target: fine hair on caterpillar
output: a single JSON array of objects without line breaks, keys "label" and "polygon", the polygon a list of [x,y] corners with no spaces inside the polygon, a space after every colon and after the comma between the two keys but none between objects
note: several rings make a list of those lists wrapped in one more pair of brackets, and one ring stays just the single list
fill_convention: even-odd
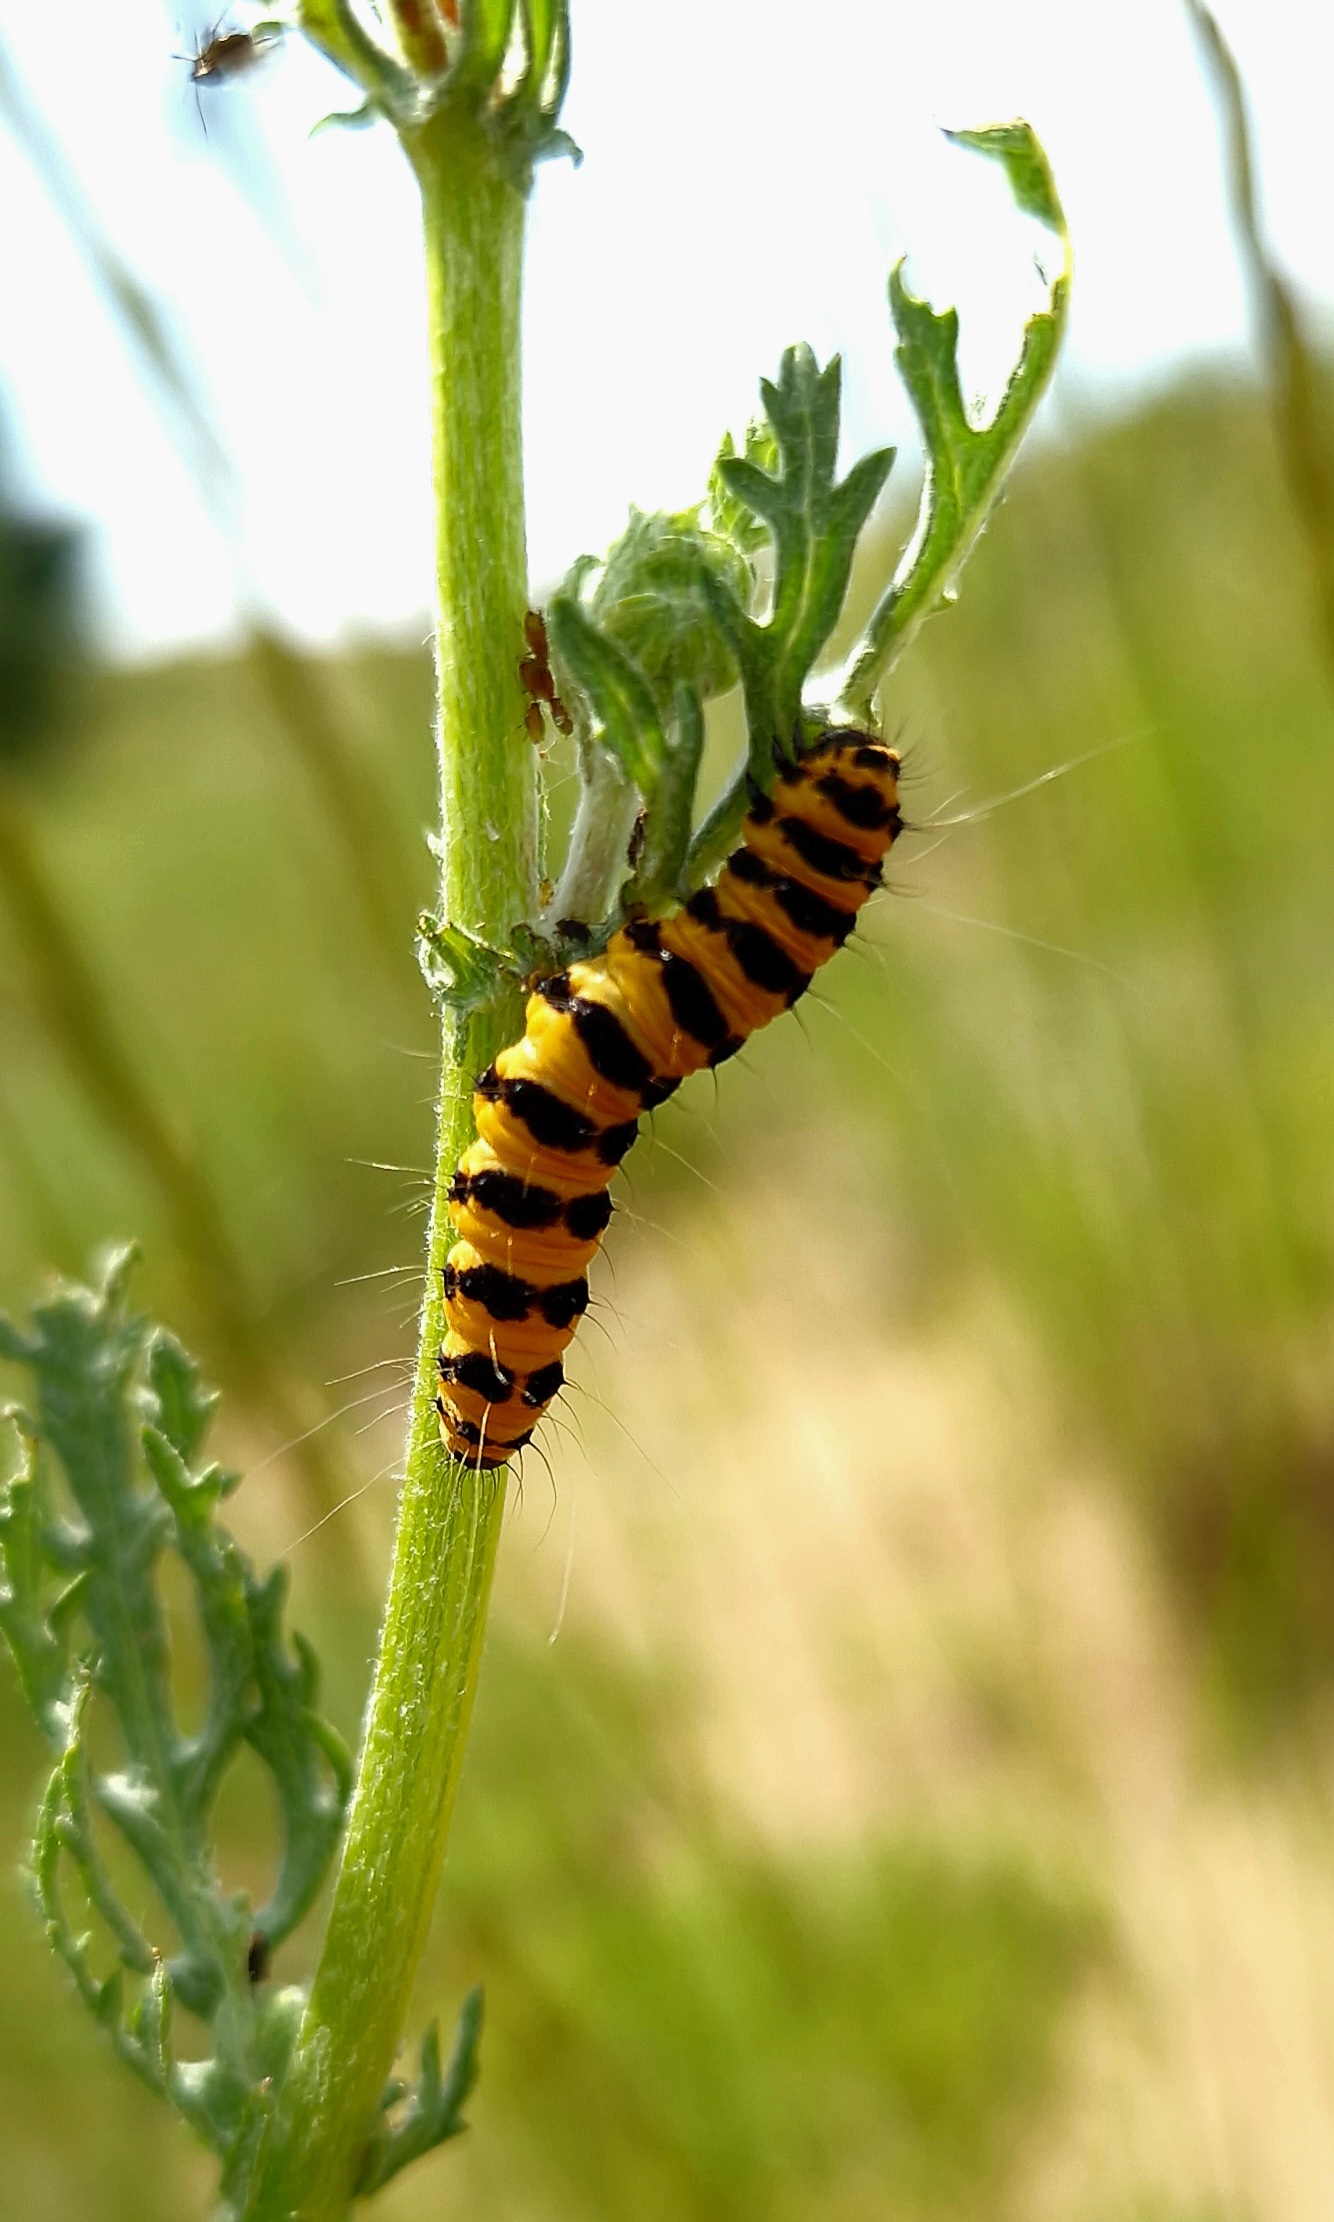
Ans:
[{"label": "fine hair on caterpillar", "polygon": [[464,1154],[449,1189],[449,1205],[457,1238],[444,1267],[446,1332],[438,1360],[440,1433],[451,1454],[483,1471],[502,1467],[524,1447],[565,1380],[562,1357],[589,1303],[587,1270],[612,1214],[608,1183],[637,1136],[640,1118],[674,1093],[684,1078],[733,1056],[754,1032],[794,1004],[849,936],[900,830],[898,752],[866,731],[826,731],[795,764],[781,764],[770,793],[754,784],[739,843],[712,881],[663,918],[635,918],[614,934],[603,952],[538,983],[528,1001],[525,1031],[478,1079],[474,1102],[478,1138]]}]

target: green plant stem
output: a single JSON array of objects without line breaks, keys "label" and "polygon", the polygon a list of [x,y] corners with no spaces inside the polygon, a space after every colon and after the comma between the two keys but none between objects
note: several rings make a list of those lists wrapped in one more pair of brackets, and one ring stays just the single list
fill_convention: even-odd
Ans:
[{"label": "green plant stem", "polygon": [[[504,1474],[479,1474],[445,1456],[435,1417],[436,1358],[443,1331],[442,1263],[450,1243],[447,1182],[472,1133],[471,1094],[477,1073],[521,1024],[518,991],[510,990],[490,1009],[445,1015],[439,1141],[418,1358],[391,1581],[344,1852],[325,1944],[291,2068],[276,2101],[244,2213],[247,2222],[337,2222],[349,2205],[358,2165],[399,2040],[431,1916],[479,1673],[486,1610],[505,1498]],[[408,146],[422,187],[427,262],[436,504],[443,916],[497,943],[536,908],[535,754],[525,736],[518,670],[526,589],[520,431],[519,326],[524,200],[492,171],[484,146],[456,120],[435,125]]]}]

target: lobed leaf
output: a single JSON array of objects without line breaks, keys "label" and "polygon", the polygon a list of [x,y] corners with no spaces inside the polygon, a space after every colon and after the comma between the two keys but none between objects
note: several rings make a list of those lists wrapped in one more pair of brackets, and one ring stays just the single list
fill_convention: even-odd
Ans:
[{"label": "lobed leaf", "polygon": [[283,1830],[283,1855],[271,1898],[254,1916],[254,1930],[269,1946],[276,1946],[300,1924],[318,1891],[337,1844],[353,1778],[353,1759],[341,1737],[316,1711],[319,1677],[317,1658],[301,1635],[293,1635],[293,1658],[284,1642],[283,1619],[287,1582],[286,1570],[277,1566],[262,1583],[247,1569],[246,1595],[258,1705],[246,1728],[247,1741],[268,1768],[278,1800]]},{"label": "lobed leaf", "polygon": [[[0,1334],[0,1355],[29,1369],[35,1394],[31,1414],[18,1416],[23,1457],[0,1493],[0,1621],[32,1710],[58,1753],[36,1827],[32,1869],[51,1944],[119,2055],[224,2157],[236,2150],[284,2047],[291,2015],[257,1993],[250,1977],[255,1938],[278,1943],[310,1907],[336,1844],[352,1772],[345,1746],[315,1711],[316,1668],[308,1648],[284,1635],[282,1570],[261,1580],[216,1515],[237,1477],[200,1459],[216,1400],[181,1344],[126,1308],[132,1250],[113,1252],[97,1288],[61,1287],[36,1307],[30,1327]],[[208,1824],[222,1775],[243,1741],[254,1750],[274,1782],[284,1842],[272,1897],[258,1915],[219,1885]],[[190,1735],[179,1724],[157,1571],[169,1549],[188,1569],[210,1679],[202,1724]],[[99,1820],[117,1831],[157,1898],[131,1912],[99,1844]],[[70,1869],[115,1961],[105,1976],[93,1966],[94,1938],[73,1928],[62,1902],[62,1872]],[[214,2048],[204,2060],[175,2060],[170,2021],[177,2002],[210,2027]],[[114,1715],[121,1763],[103,1772],[94,1764],[87,1726],[95,1707]],[[56,1484],[69,1502],[69,1517],[55,1517]]]},{"label": "lobed leaf", "polygon": [[419,965],[432,995],[439,1001],[462,1011],[491,1002],[508,964],[508,953],[496,950],[464,928],[445,923],[430,912],[422,912],[416,922],[416,944]]},{"label": "lobed leaf", "polygon": [[644,795],[651,795],[667,749],[660,709],[649,681],[632,654],[589,617],[574,596],[563,591],[554,597],[546,614],[551,645],[565,671],[570,674],[592,717],[595,742],[614,758],[626,778]]},{"label": "lobed leaf", "polygon": [[[752,775],[766,784],[772,776],[774,751],[792,752],[798,735],[803,687],[832,631],[844,599],[857,539],[891,471],[895,453],[887,448],[864,457],[841,484],[835,478],[840,423],[841,365],[836,357],[821,369],[809,347],[787,349],[776,382],[763,381],[760,388],[771,439],[750,441],[747,455],[721,455],[715,470],[725,494],[763,526],[773,550],[774,574],[770,611],[763,625],[743,614],[739,633],[741,674],[745,692]],[[767,443],[776,459],[767,469],[758,456]]]},{"label": "lobed leaf", "polygon": [[696,511],[673,515],[644,513],[632,508],[628,527],[599,567],[587,605],[592,620],[633,657],[665,712],[672,703],[676,684],[686,683],[706,699],[729,688],[737,678],[735,614],[748,605],[754,583],[750,564],[725,535],[705,530]]},{"label": "lobed leaf", "polygon": [[51,1572],[47,1552],[49,1512],[36,1439],[23,1425],[22,1415],[12,1414],[21,1435],[21,1465],[0,1490],[0,1629],[11,1649],[29,1707],[48,1738],[56,1742],[64,1732],[63,1712],[69,1698],[72,1625],[79,1603],[80,1576],[59,1595],[51,1596]]},{"label": "lobed leaf", "polygon": [[[752,556],[765,546],[767,538],[766,528],[728,486],[724,468],[738,453],[730,430],[724,436],[710,476],[706,505],[715,530],[731,542],[746,558]],[[767,420],[751,420],[747,428],[743,452],[744,459],[771,475],[779,466],[778,446],[772,427]]]},{"label": "lobed leaf", "polygon": [[948,133],[956,143],[1001,162],[1018,207],[1057,234],[1064,251],[1063,269],[1051,286],[1049,307],[1028,319],[1019,356],[993,417],[983,426],[970,423],[961,390],[958,367],[958,316],[954,309],[938,313],[908,290],[901,263],[890,273],[890,304],[898,342],[895,360],[921,427],[927,462],[919,522],[904,561],[872,616],[842,692],[841,711],[855,724],[868,719],[876,688],[921,621],[945,602],[957,573],[982,528],[1054,367],[1068,312],[1070,261],[1068,229],[1044,151],[1030,125],[1019,121],[985,130]]},{"label": "lobed leaf", "polygon": [[736,605],[727,616],[743,686],[748,734],[748,759],[707,817],[691,843],[685,878],[697,884],[732,846],[744,817],[750,782],[768,787],[778,758],[798,754],[809,733],[803,701],[806,684],[833,630],[845,597],[857,541],[894,464],[893,449],[876,450],[860,460],[841,483],[835,479],[841,406],[841,365],[836,357],[822,369],[804,345],[785,352],[776,382],[762,381],[765,423],[750,428],[742,456],[726,441],[715,466],[709,504],[715,521],[736,546],[752,554],[767,541],[774,557],[769,613],[763,623]]},{"label": "lobed leaf", "polygon": [[[368,2148],[356,2182],[356,2196],[365,2197],[379,2189],[410,2162],[465,2131],[461,2110],[477,2080],[484,1997],[479,1985],[465,1997],[448,2065],[441,2070],[438,2024],[432,2023],[422,2039],[418,2080],[409,2091],[397,2079],[388,2086],[381,2104],[382,2120]],[[404,2109],[391,2126],[382,2117],[399,2104]]]},{"label": "lobed leaf", "polygon": [[656,908],[677,897],[703,741],[703,702],[735,683],[741,612],[754,587],[747,558],[727,536],[704,527],[696,510],[677,515],[632,513],[627,528],[600,565],[586,557],[577,562],[548,612],[552,647],[566,693],[580,715],[582,794],[555,914],[599,921],[591,947],[604,940],[620,913],[601,914],[625,870],[626,794],[634,789],[643,803],[639,866],[622,891],[622,899]]}]

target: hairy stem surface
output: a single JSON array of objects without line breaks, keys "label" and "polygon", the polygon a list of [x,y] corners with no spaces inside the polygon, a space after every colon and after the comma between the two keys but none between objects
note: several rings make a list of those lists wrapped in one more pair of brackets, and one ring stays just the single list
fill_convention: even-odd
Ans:
[{"label": "hairy stem surface", "polygon": [[[445,1195],[456,1160],[472,1136],[471,1097],[476,1075],[522,1023],[517,995],[511,990],[491,1008],[445,1015],[439,1137],[419,1351],[390,1587],[343,1860],[314,1989],[243,2211],[247,2222],[333,2222],[347,2212],[361,2155],[397,2046],[430,1921],[477,1683],[492,1572],[504,1506],[504,1474],[477,1474],[446,1457],[437,1429],[435,1360],[443,1332],[442,1264],[451,1240]],[[428,278],[436,503],[443,915],[494,943],[536,908],[536,774],[518,675],[526,588],[520,433],[519,322],[524,210],[522,195],[493,172],[483,145],[456,120],[430,126],[409,148],[422,187]]]}]

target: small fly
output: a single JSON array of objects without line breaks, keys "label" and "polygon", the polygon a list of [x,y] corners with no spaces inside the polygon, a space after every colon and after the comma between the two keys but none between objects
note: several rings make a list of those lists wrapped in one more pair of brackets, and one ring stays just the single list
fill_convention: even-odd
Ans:
[{"label": "small fly", "polygon": [[220,17],[206,39],[190,54],[174,57],[188,63],[201,125],[208,136],[200,94],[201,86],[223,85],[235,81],[255,68],[281,39],[285,26],[277,21],[259,23],[250,31],[222,31],[224,17]]}]

